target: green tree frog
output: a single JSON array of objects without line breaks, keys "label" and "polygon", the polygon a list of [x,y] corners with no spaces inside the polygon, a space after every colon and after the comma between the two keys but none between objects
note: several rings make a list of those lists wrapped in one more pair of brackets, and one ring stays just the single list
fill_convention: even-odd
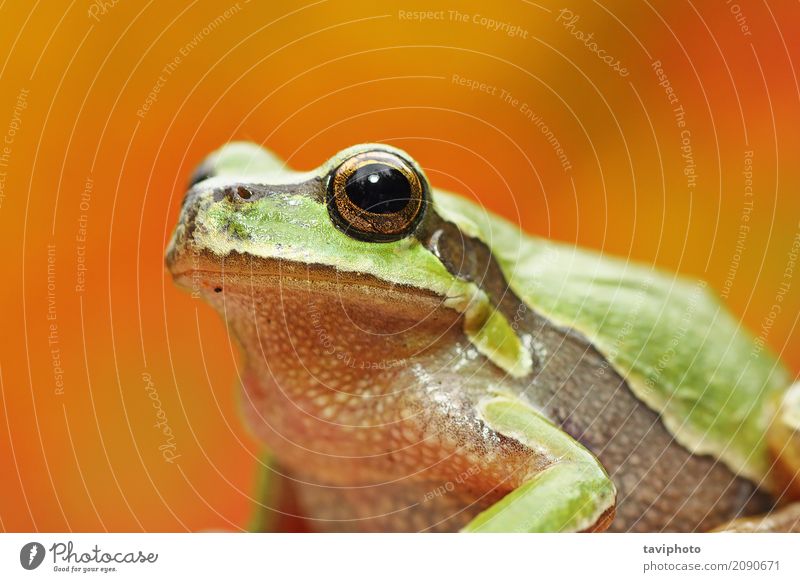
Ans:
[{"label": "green tree frog", "polygon": [[800,385],[792,389],[788,371],[726,311],[704,283],[530,235],[464,198],[431,187],[421,167],[405,152],[384,144],[360,145],[344,150],[311,172],[295,172],[274,154],[256,144],[233,142],[210,155],[195,173],[166,255],[167,267],[178,284],[199,293],[221,314],[242,351],[242,406],[247,424],[266,449],[257,529],[279,528],[292,515],[296,527],[317,531],[464,531],[468,532],[778,530],[798,529],[800,488]]}]

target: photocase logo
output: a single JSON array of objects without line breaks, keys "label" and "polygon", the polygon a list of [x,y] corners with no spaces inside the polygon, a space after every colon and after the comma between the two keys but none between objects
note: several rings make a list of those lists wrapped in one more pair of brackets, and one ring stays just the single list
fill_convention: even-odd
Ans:
[{"label": "photocase logo", "polygon": [[37,542],[30,542],[23,546],[20,552],[20,562],[23,568],[27,570],[32,570],[41,565],[45,557],[45,549],[43,545]]}]

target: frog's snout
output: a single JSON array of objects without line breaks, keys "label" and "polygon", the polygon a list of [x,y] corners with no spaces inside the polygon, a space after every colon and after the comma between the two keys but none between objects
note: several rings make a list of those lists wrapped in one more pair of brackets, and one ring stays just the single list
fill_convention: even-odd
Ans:
[{"label": "frog's snout", "polygon": [[224,229],[224,235],[242,239],[247,237],[248,231],[243,222],[236,217],[241,213],[247,213],[252,204],[261,199],[280,195],[288,189],[281,187],[277,187],[245,181],[236,181],[214,184],[217,179],[212,177],[202,180],[188,190],[182,202],[180,215],[166,254],[166,266],[173,274],[182,272],[193,267],[190,259],[204,250],[215,252],[213,245],[209,247],[209,239],[213,239],[213,231],[217,228]]}]

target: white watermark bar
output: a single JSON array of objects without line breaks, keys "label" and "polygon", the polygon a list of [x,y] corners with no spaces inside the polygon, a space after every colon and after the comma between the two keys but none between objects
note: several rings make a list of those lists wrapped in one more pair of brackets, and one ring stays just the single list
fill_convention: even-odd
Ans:
[{"label": "white watermark bar", "polygon": [[0,580],[191,580],[193,575],[202,580],[293,580],[356,581],[479,580],[594,579],[633,580],[731,580],[800,580],[800,535],[794,534],[433,534],[253,534],[229,533],[165,534],[15,534],[0,534]]}]

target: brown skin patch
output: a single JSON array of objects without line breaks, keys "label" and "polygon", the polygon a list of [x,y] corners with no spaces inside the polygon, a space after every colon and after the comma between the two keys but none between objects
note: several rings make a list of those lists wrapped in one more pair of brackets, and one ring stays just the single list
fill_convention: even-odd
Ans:
[{"label": "brown skin patch", "polygon": [[520,310],[522,303],[509,287],[502,271],[488,246],[480,240],[463,234],[456,225],[440,218],[436,212],[432,211],[429,218],[424,222],[417,236],[434,255],[438,258],[451,274],[476,284],[485,292],[492,302],[510,322]]}]

